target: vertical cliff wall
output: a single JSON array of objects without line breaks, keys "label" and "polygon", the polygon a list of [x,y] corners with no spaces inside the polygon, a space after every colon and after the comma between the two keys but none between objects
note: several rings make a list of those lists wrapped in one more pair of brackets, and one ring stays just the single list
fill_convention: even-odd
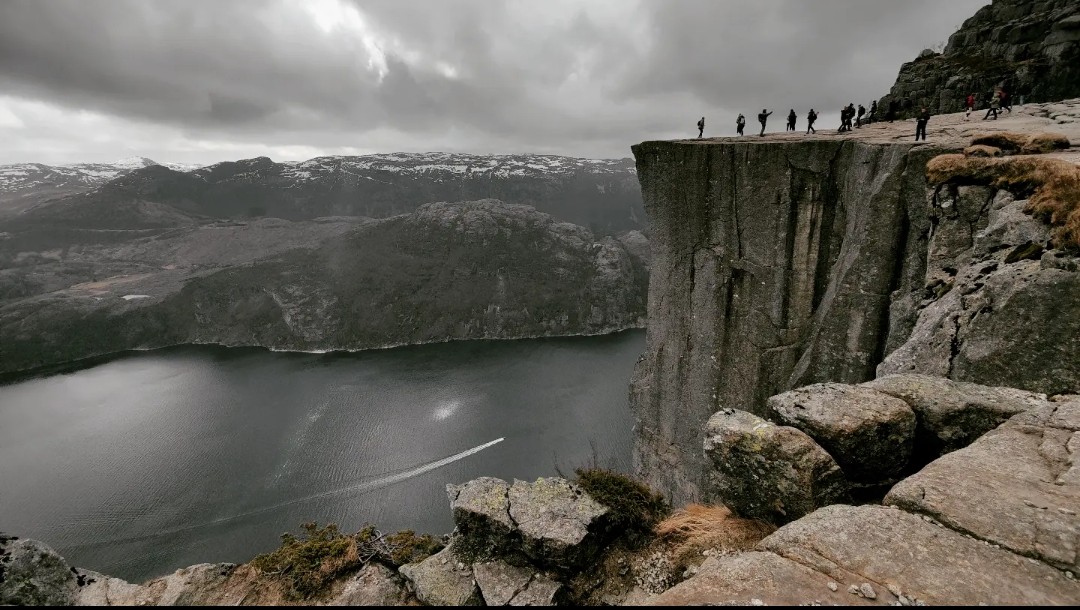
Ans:
[{"label": "vertical cliff wall", "polygon": [[868,381],[887,352],[905,341],[916,321],[915,292],[924,285],[927,231],[925,163],[943,149],[909,144],[810,139],[778,142],[716,141],[646,142],[633,147],[646,208],[653,226],[653,253],[646,352],[637,365],[631,385],[631,404],[637,419],[635,458],[637,471],[655,488],[665,490],[678,502],[696,499],[702,463],[703,424],[721,405],[761,413],[767,396],[818,381]]}]

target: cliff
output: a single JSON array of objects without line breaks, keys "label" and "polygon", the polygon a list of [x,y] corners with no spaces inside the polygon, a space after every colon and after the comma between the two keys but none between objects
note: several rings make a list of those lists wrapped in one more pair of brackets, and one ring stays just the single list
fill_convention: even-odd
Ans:
[{"label": "cliff", "polygon": [[893,88],[878,102],[883,111],[893,99],[899,102],[902,116],[912,116],[924,105],[935,114],[961,111],[967,94],[976,93],[978,108],[987,108],[985,97],[996,87],[1003,86],[1011,94],[1013,104],[1017,104],[1022,96],[1027,102],[1047,102],[1080,96],[1080,5],[1072,0],[994,0],[965,22],[950,38],[942,54],[925,49],[914,61],[903,64]]},{"label": "cliff", "polygon": [[[646,210],[653,222],[653,258],[646,353],[637,365],[631,387],[631,406],[637,418],[635,457],[638,473],[678,503],[701,497],[703,422],[722,407],[763,414],[767,397],[798,386],[824,381],[853,382],[869,381],[888,356],[887,372],[924,372],[968,381],[1008,385],[1051,393],[1080,388],[1080,374],[1072,364],[1080,360],[1080,317],[1071,303],[1080,302],[1080,277],[1048,252],[1047,233],[1022,239],[1001,231],[974,244],[993,216],[998,225],[1018,222],[1016,215],[1006,222],[996,213],[1014,201],[995,191],[929,185],[926,163],[940,153],[963,148],[979,130],[1017,129],[1028,132],[1071,127],[1042,117],[1047,108],[1034,105],[994,124],[965,122],[962,115],[934,118],[930,145],[908,141],[910,124],[874,124],[847,135],[796,135],[643,143],[634,147]],[[1023,242],[1042,240],[1023,260],[998,261]],[[1016,330],[1017,319],[1027,324],[1021,333]]]}]

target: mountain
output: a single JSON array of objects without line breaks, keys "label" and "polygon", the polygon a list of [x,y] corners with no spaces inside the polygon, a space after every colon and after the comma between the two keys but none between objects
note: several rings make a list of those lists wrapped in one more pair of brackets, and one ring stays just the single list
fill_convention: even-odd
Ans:
[{"label": "mountain", "polygon": [[[487,156],[441,153],[375,155],[355,157],[322,157],[295,163],[276,163],[265,157],[221,163],[181,173],[155,163],[124,173],[92,190],[60,197],[19,214],[18,226],[45,225],[55,227],[86,228],[87,219],[98,217],[113,204],[168,206],[180,214],[198,218],[237,219],[269,216],[291,220],[306,220],[329,216],[360,216],[381,218],[412,211],[424,203],[495,198],[511,203],[521,203],[598,232],[609,233],[641,227],[644,219],[634,165],[630,159],[598,160],[539,155]],[[148,226],[160,226],[158,208]],[[129,220],[130,229],[141,227],[141,220]]]},{"label": "mountain", "polygon": [[19,266],[0,271],[0,372],[16,371],[125,350],[202,343],[294,350],[352,350],[457,339],[509,338],[595,334],[641,326],[646,307],[648,242],[635,230],[616,238],[596,236],[586,228],[560,221],[533,208],[490,200],[425,204],[413,212],[381,220],[333,219],[294,222],[277,219],[209,223],[119,243],[70,248],[66,253],[39,253]]},{"label": "mountain", "polygon": [[884,110],[893,99],[901,105],[901,116],[912,116],[924,105],[934,114],[962,111],[965,97],[972,92],[979,98],[977,107],[986,110],[988,96],[995,87],[1004,87],[1011,96],[1012,103],[1056,101],[1080,96],[1080,3],[1075,0],[995,0],[965,21],[950,38],[942,54],[925,49],[914,61],[903,64],[891,91],[878,102]]}]

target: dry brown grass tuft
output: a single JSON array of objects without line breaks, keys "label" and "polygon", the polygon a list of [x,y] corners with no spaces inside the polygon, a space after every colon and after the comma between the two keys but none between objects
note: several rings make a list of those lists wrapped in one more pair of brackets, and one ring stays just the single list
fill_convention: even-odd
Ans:
[{"label": "dry brown grass tuft", "polygon": [[1000,157],[1003,153],[1001,149],[993,146],[985,145],[973,145],[964,149],[963,154],[966,157]]},{"label": "dry brown grass tuft", "polygon": [[1025,133],[1011,132],[993,132],[975,135],[971,143],[973,145],[985,145],[1009,151],[1020,151],[1029,140],[1029,136]]},{"label": "dry brown grass tuft", "polygon": [[1065,135],[1058,133],[1046,132],[1033,135],[1020,149],[1021,154],[1038,154],[1067,149],[1071,146],[1069,139]]},{"label": "dry brown grass tuft", "polygon": [[663,539],[676,543],[671,553],[677,565],[684,567],[695,559],[700,559],[702,552],[711,549],[729,552],[749,550],[766,536],[776,530],[775,526],[759,521],[735,517],[727,507],[693,504],[676,511],[657,525],[655,529],[656,534]]},{"label": "dry brown grass tuft", "polygon": [[1055,227],[1054,246],[1063,248],[1068,247],[1080,248],[1080,167],[1065,160],[1035,156],[995,158],[967,157],[957,154],[935,156],[927,165],[927,178],[933,185],[950,184],[984,185],[1007,190],[1029,200],[1025,210]]}]

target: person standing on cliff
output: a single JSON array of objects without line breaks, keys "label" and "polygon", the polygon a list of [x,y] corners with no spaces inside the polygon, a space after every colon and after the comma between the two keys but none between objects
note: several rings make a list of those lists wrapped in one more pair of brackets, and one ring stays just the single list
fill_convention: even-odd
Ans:
[{"label": "person standing on cliff", "polygon": [[1000,103],[1001,109],[1006,110],[1011,114],[1011,103],[1009,95],[1005,89],[1000,89]]},{"label": "person standing on cliff", "polygon": [[698,139],[702,138],[705,124],[705,117],[700,117],[702,118],[698,121],[697,126],[699,130],[699,134]]},{"label": "person standing on cliff", "polygon": [[969,120],[971,113],[974,109],[975,105],[975,94],[971,92],[967,97],[965,101],[966,111],[965,120]]},{"label": "person standing on cliff", "polygon": [[931,116],[927,108],[926,107],[922,107],[921,111],[917,118],[915,141],[919,141],[920,133],[923,141],[926,141],[926,128]]},{"label": "person standing on cliff", "polygon": [[758,119],[761,125],[761,130],[758,136],[764,136],[767,120],[772,113],[771,111],[767,111],[767,109],[763,109],[761,113],[758,114]]},{"label": "person standing on cliff", "polygon": [[791,109],[787,118],[788,122],[786,131],[796,131],[796,126],[797,116],[794,110],[795,109]]},{"label": "person standing on cliff", "polygon": [[863,123],[863,116],[865,115],[866,111],[865,107],[861,104],[858,104],[858,110],[856,120],[856,127],[860,127]]},{"label": "person standing on cliff", "polygon": [[744,115],[740,113],[738,116],[736,124],[737,128],[737,133],[740,137],[744,135],[744,129],[746,122]]},{"label": "person standing on cliff", "polygon": [[998,111],[1000,104],[1000,98],[997,92],[992,94],[987,112],[984,116],[983,120],[987,120],[993,113],[993,119],[996,120],[998,116]]},{"label": "person standing on cliff", "polygon": [[812,132],[816,134],[816,131],[813,126],[818,116],[814,109],[811,109],[808,114],[807,118],[808,124],[807,134]]},{"label": "person standing on cliff", "polygon": [[896,100],[890,100],[887,113],[886,118],[890,123],[894,122],[898,109],[898,104]]},{"label": "person standing on cliff", "polygon": [[873,99],[867,118],[867,123],[870,123],[877,119],[877,101]]}]

